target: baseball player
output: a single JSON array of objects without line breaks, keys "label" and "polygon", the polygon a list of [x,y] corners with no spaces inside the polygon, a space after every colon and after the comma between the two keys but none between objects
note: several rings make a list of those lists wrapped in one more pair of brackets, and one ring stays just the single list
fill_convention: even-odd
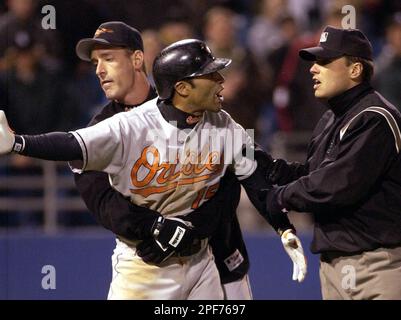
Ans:
[{"label": "baseball player", "polygon": [[[115,114],[129,109],[155,97],[156,93],[153,88],[149,86],[146,76],[146,71],[139,65],[139,73],[126,67],[121,69],[119,66],[131,61],[130,58],[137,50],[143,52],[143,45],[140,33],[135,29],[122,22],[115,21],[101,24],[97,30],[94,37],[83,39],[77,44],[76,51],[78,56],[85,61],[90,61],[98,66],[97,72],[101,85],[107,80],[118,78],[114,83],[123,83],[118,86],[121,90],[112,90],[105,88],[105,94],[111,101],[88,125],[92,125]],[[240,198],[240,184],[231,172],[226,172],[227,179],[221,182],[221,186],[227,185],[227,192],[220,198],[214,197],[208,202],[208,206],[203,205],[189,214],[180,218],[191,222],[195,227],[197,237],[210,237],[217,222],[218,228],[210,241],[226,299],[251,299],[252,295],[247,273],[249,268],[249,260],[236,213],[236,209]],[[106,173],[91,171],[80,174],[74,174],[76,185],[87,206],[101,225],[116,234],[131,240],[143,240],[143,229],[141,221],[152,217],[156,218],[159,213],[145,207],[136,205],[120,194],[111,187]],[[119,63],[110,63],[105,60],[104,52],[115,55],[114,59]],[[119,55],[122,48],[127,49],[129,54]],[[180,126],[188,126],[185,120]],[[126,83],[131,83],[131,86],[122,86]],[[222,216],[218,215],[216,211],[221,211]],[[135,81],[130,81],[133,74]],[[101,32],[105,30],[110,32]]]},{"label": "baseball player", "polygon": [[[0,153],[17,152],[25,155],[52,160],[72,161],[71,165],[75,171],[94,170],[107,172],[114,188],[135,203],[162,213],[151,226],[152,244],[120,238],[114,254],[114,269],[109,298],[151,299],[219,299],[223,297],[217,270],[206,238],[189,256],[170,256],[179,246],[192,226],[179,219],[173,237],[164,237],[162,231],[166,220],[176,220],[178,215],[185,215],[197,208],[215,194],[219,183],[226,170],[232,170],[244,186],[251,200],[260,212],[266,217],[265,204],[258,195],[259,191],[266,186],[264,176],[254,159],[242,156],[244,146],[253,146],[252,140],[243,128],[233,121],[231,117],[221,109],[223,84],[224,79],[218,71],[226,67],[232,61],[214,57],[203,41],[190,39],[175,43],[163,50],[155,60],[153,72],[159,99],[154,99],[128,112],[120,113],[93,126],[68,133],[54,133],[38,136],[21,136],[10,133],[4,114],[0,114]],[[301,282],[306,274],[306,264],[300,241],[295,235],[286,215],[282,215],[273,226],[281,235],[286,250],[294,263],[295,277]],[[192,130],[183,130],[178,126],[167,121],[173,110],[187,119],[190,115],[194,120]],[[148,264],[141,259],[157,248],[169,254],[158,265]]]}]

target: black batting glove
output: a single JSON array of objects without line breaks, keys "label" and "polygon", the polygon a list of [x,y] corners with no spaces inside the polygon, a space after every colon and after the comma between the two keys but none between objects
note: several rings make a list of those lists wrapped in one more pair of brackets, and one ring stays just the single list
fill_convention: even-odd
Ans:
[{"label": "black batting glove", "polygon": [[181,220],[177,220],[173,218],[164,218],[163,216],[159,216],[155,222],[152,228],[152,234],[155,239],[164,247],[168,247],[173,250],[179,253],[183,250],[189,248],[197,237],[197,234],[192,225],[188,221],[188,224]]},{"label": "black batting glove", "polygon": [[149,238],[142,241],[136,247],[138,256],[141,257],[144,262],[148,263],[159,264],[163,262],[176,252],[179,253],[191,246],[196,237],[196,233],[190,225],[178,220],[165,218],[160,215],[154,222],[151,229],[152,238]]},{"label": "black batting glove", "polygon": [[144,262],[149,263],[155,264],[159,264],[168,259],[172,255],[174,254],[174,250],[170,247],[163,247],[156,239],[150,238],[151,239],[146,239],[142,241],[137,245],[136,250],[138,256],[141,257]]}]

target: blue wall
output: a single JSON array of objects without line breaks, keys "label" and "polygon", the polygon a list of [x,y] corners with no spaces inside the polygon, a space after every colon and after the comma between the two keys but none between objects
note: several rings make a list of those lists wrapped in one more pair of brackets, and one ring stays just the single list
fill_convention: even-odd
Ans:
[{"label": "blue wall", "polygon": [[[26,234],[12,234],[0,235],[0,299],[106,299],[111,276],[111,262],[110,258],[114,247],[114,239],[112,234],[99,231],[83,232],[49,236],[36,233]],[[246,235],[246,241],[251,260],[250,279],[255,299],[321,299],[318,276],[318,258],[309,253],[310,236],[301,236],[308,258],[309,273],[305,281],[299,284],[291,280],[292,270],[292,263],[282,248],[281,243],[277,237],[260,235]],[[53,265],[56,270],[56,290],[44,290],[41,285],[42,279],[45,275],[41,273],[43,265]]]},{"label": "blue wall", "polygon": [[301,283],[292,280],[292,262],[282,247],[280,239],[276,236],[254,235],[248,235],[245,238],[250,258],[251,266],[249,274],[250,274],[251,284],[254,295],[254,299],[272,300],[277,299],[293,299],[312,300],[321,299],[319,275],[319,257],[310,253],[309,247],[311,240],[311,235],[301,235],[300,237],[303,244],[308,264],[308,273],[306,279]]}]

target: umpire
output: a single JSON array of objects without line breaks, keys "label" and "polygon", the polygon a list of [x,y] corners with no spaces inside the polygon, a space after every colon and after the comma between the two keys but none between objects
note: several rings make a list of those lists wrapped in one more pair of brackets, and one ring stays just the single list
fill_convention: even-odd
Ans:
[{"label": "umpire", "polygon": [[270,190],[267,195],[267,207],[273,220],[288,210],[313,213],[315,220],[314,235],[311,247],[312,253],[321,253],[320,272],[323,299],[401,299],[401,136],[400,132],[401,118],[399,111],[370,86],[370,80],[373,74],[372,49],[369,41],[361,31],[337,29],[329,26],[324,29],[317,47],[304,49],[299,52],[301,59],[314,62],[310,70],[313,77],[315,97],[323,101],[330,108],[322,117],[314,131],[309,147],[306,164],[288,163],[277,159],[274,171],[270,173],[271,182],[281,185]]}]

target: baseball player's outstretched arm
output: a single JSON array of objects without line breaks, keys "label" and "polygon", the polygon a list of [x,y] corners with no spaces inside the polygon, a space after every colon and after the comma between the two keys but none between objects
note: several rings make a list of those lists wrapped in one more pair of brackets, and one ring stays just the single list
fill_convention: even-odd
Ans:
[{"label": "baseball player's outstretched arm", "polygon": [[65,132],[54,132],[38,135],[17,135],[13,133],[9,127],[6,117],[3,110],[0,110],[0,155],[7,154],[13,152],[21,154],[26,156],[48,160],[63,161],[82,160],[83,157],[80,145],[73,135]]},{"label": "baseball player's outstretched arm", "polygon": [[75,137],[71,133],[63,132],[54,132],[38,135],[15,135],[15,142],[13,151],[26,156],[45,160],[62,161],[82,160],[83,156],[81,147]]},{"label": "baseball player's outstretched arm", "polygon": [[12,132],[9,127],[4,112],[0,109],[0,155],[15,152],[27,156],[46,160],[63,161],[82,160],[83,157],[81,148],[78,142],[71,133],[61,132],[55,132],[38,135],[17,135]]}]

